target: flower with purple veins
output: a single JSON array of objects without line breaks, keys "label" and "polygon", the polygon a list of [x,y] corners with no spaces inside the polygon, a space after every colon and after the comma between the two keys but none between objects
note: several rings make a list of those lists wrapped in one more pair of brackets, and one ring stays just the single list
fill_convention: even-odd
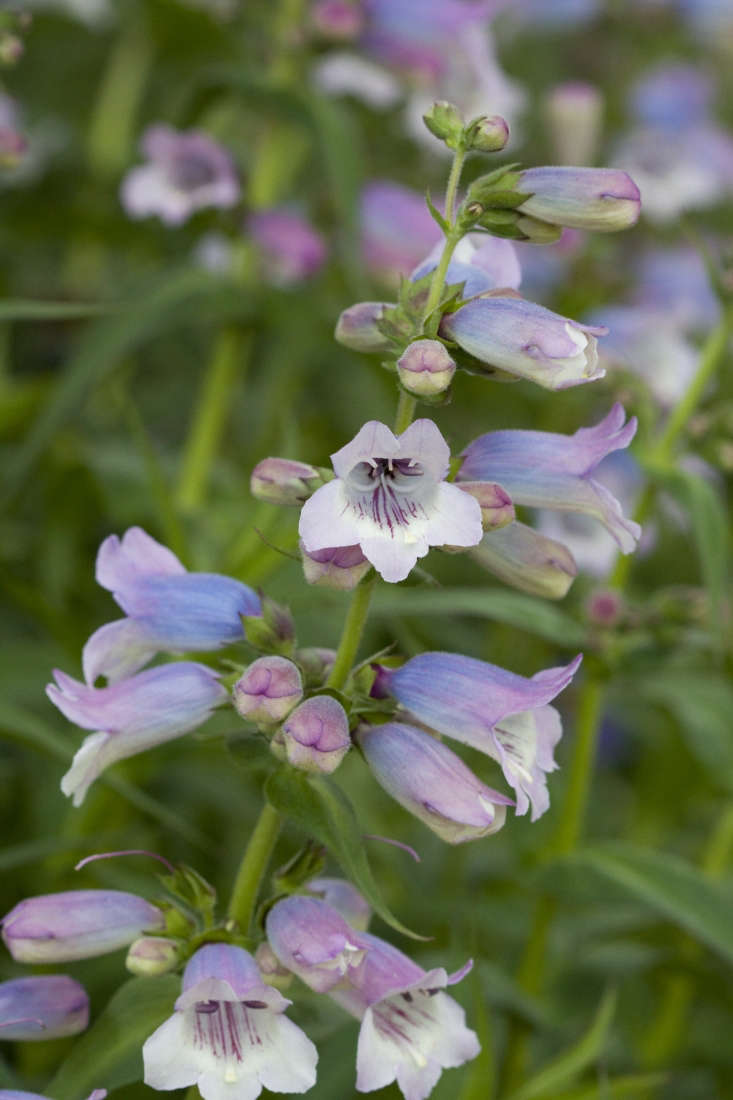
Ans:
[{"label": "flower with purple veins", "polygon": [[445,481],[451,452],[437,427],[427,419],[417,420],[397,438],[388,427],[374,420],[366,423],[351,442],[331,456],[336,478],[316,491],[301,510],[299,534],[308,553],[331,547],[360,545],[362,552],[386,581],[403,581],[420,557],[426,555],[431,545],[474,546],[482,539],[481,509],[475,499]]},{"label": "flower with purple veins", "polygon": [[122,182],[120,195],[123,206],[130,217],[139,218],[157,214],[166,225],[178,226],[196,211],[207,207],[230,208],[239,200],[240,190],[233,162],[228,152],[205,133],[196,131],[180,132],[166,125],[160,124],[147,128],[140,144],[149,161],[130,170]]},{"label": "flower with purple veins", "polygon": [[213,942],[200,948],[189,961],[183,975],[182,992],[176,1002],[174,1015],[164,1022],[143,1045],[144,1083],[158,1090],[171,1090],[196,1085],[205,1100],[256,1100],[263,1087],[276,1092],[303,1093],[315,1084],[317,1052],[311,1041],[284,1013],[290,1002],[271,986],[265,984],[253,957],[241,947]]},{"label": "flower with purple veins", "polygon": [[641,532],[639,525],[623,515],[619,502],[605,487],[591,476],[598,464],[611,453],[626,448],[636,432],[637,422],[635,416],[625,422],[625,409],[618,402],[602,421],[590,428],[581,428],[571,436],[536,431],[504,430],[487,433],[471,443],[463,453],[463,463],[458,475],[459,480],[497,482],[508,492],[515,504],[588,514],[599,520],[614,538],[624,554],[633,552]]}]

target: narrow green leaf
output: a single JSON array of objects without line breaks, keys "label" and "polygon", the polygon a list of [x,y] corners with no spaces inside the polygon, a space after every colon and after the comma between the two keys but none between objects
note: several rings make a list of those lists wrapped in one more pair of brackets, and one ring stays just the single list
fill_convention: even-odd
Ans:
[{"label": "narrow green leaf", "polygon": [[579,1041],[544,1067],[528,1081],[509,1096],[506,1100],[539,1100],[539,1098],[565,1096],[565,1088],[600,1056],[603,1050],[615,1011],[616,1003],[616,991],[608,991],[603,997],[591,1026]]},{"label": "narrow green leaf", "polygon": [[610,844],[582,850],[568,860],[570,866],[596,871],[627,890],[637,899],[647,904],[657,913],[685,930],[733,963],[733,924],[731,917],[732,892],[722,884],[711,880],[696,868],[672,854],[630,845]]},{"label": "narrow green leaf", "polygon": [[124,983],[114,994],[101,1014],[86,1033],[77,1040],[72,1050],[45,1090],[55,1100],[76,1100],[90,1093],[92,1089],[102,1086],[110,1090],[142,1080],[143,1068],[141,1049],[144,1042],[173,1011],[174,1002],[180,990],[180,979],[175,974],[151,978],[134,978]]},{"label": "narrow green leaf", "polygon": [[472,1001],[471,1022],[481,1045],[480,1054],[469,1065],[464,1074],[464,1083],[458,1100],[491,1100],[496,1091],[496,1062],[492,1019],[481,990],[481,983],[475,970],[471,976]]},{"label": "narrow green leaf", "polygon": [[17,321],[53,321],[82,319],[120,311],[126,307],[121,303],[54,302],[26,299],[5,299],[0,302],[0,322]]},{"label": "narrow green leaf", "polygon": [[425,589],[391,586],[379,589],[375,594],[372,606],[373,614],[384,616],[391,615],[454,615],[462,614],[483,617],[514,626],[571,649],[581,646],[586,642],[586,633],[583,627],[567,614],[555,607],[525,594],[490,588],[435,588]]},{"label": "narrow green leaf", "polygon": [[648,1100],[657,1094],[658,1089],[665,1084],[667,1078],[664,1073],[648,1073],[605,1079],[598,1083],[579,1087],[569,1092],[563,1092],[561,1100],[626,1100],[626,1098],[640,1097],[644,1100]]},{"label": "narrow green leaf", "polygon": [[354,809],[344,792],[331,780],[324,777],[310,777],[289,767],[281,767],[270,776],[265,787],[266,796],[273,806],[312,837],[329,849],[344,871],[361,892],[379,916],[395,929],[415,939],[425,938],[410,931],[390,912],[383,899],[366,857],[362,833]]}]

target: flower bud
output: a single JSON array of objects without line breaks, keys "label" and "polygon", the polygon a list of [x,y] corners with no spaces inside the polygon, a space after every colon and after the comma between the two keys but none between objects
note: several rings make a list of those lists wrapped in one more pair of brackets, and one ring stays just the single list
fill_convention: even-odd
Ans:
[{"label": "flower bud", "polygon": [[458,487],[467,492],[477,500],[481,509],[483,531],[495,530],[504,527],[515,519],[515,510],[510,496],[500,485],[490,482],[474,481],[458,482]]},{"label": "flower bud", "polygon": [[617,625],[622,616],[623,610],[623,603],[619,593],[609,590],[597,590],[590,595],[586,605],[586,613],[591,624],[600,627],[611,627]]},{"label": "flower bud", "polygon": [[180,959],[179,945],[173,940],[162,937],[149,936],[138,939],[130,946],[125,963],[127,970],[136,975],[148,977],[162,975],[176,968]]},{"label": "flower bud", "polygon": [[524,239],[535,245],[553,244],[560,240],[562,235],[562,226],[551,224],[534,217],[522,215],[520,211],[516,221],[516,228],[522,239]]},{"label": "flower bud", "polygon": [[528,196],[518,208],[524,213],[552,225],[607,232],[622,230],[635,224],[639,216],[641,201],[639,189],[626,172],[616,169],[553,166],[532,168],[521,172],[517,189]]},{"label": "flower bud", "polygon": [[263,725],[279,724],[303,697],[302,679],[299,669],[292,661],[280,656],[263,656],[253,662],[233,687],[233,700],[235,708],[242,717]]},{"label": "flower bud", "polygon": [[445,143],[449,148],[457,149],[463,141],[464,121],[458,109],[452,104],[446,101],[436,101],[423,117],[423,121],[431,133]]},{"label": "flower bud", "polygon": [[266,931],[271,948],[282,964],[298,976],[312,989],[319,993],[327,992],[340,984],[346,976],[359,971],[366,952],[356,932],[349,926],[340,913],[321,900],[302,896],[293,896],[277,902],[267,914]]},{"label": "flower bud", "polygon": [[581,82],[568,82],[557,85],[549,92],[545,105],[545,112],[552,146],[559,163],[567,165],[588,164],[593,162],[601,132],[603,107],[603,100],[600,91],[592,85]]},{"label": "flower bud", "polygon": [[10,980],[0,983],[0,1040],[46,1040],[79,1033],[87,1027],[89,1014],[89,1002],[86,992],[78,982],[64,975],[44,975]]},{"label": "flower bud", "polygon": [[322,686],[331,670],[336,656],[336,650],[323,647],[305,647],[297,650],[295,656],[306,682],[306,686],[311,687]]},{"label": "flower bud", "polygon": [[292,983],[293,973],[286,967],[282,965],[267,941],[262,941],[253,955],[261,973],[267,984],[272,986],[281,991],[285,989]]},{"label": "flower bud", "polygon": [[308,552],[302,543],[300,547],[303,559],[304,577],[309,584],[341,590],[353,590],[372,565],[364,556],[358,545],[323,549]]},{"label": "flower bud", "polygon": [[450,385],[457,366],[446,348],[439,340],[419,339],[408,346],[397,362],[397,371],[400,382],[407,392],[417,397],[433,397],[444,393]]},{"label": "flower bud", "polygon": [[250,490],[255,498],[274,504],[300,506],[307,500],[314,491],[324,483],[323,472],[309,464],[277,457],[268,457],[257,464],[252,472],[250,483]]},{"label": "flower bud", "polygon": [[338,767],[351,745],[348,720],[345,710],[336,699],[328,695],[319,695],[307,699],[296,708],[273,738],[272,746],[277,755],[283,755],[291,765],[308,772],[329,774]]},{"label": "flower bud", "polygon": [[480,544],[469,552],[471,557],[480,565],[505,583],[529,594],[559,600],[565,596],[577,574],[577,566],[571,553],[563,544],[538,533],[527,526],[516,521],[501,529],[486,533]]},{"label": "flower bud", "polygon": [[130,893],[106,890],[78,890],[28,898],[16,905],[3,920],[2,937],[12,957],[18,962],[33,963],[63,962],[103,955],[129,944],[143,932],[161,930],[165,924],[163,913],[144,899]]},{"label": "flower bud", "polygon": [[334,334],[337,342],[352,350],[363,352],[388,352],[391,348],[391,343],[380,330],[379,324],[388,305],[382,302],[360,302],[344,310],[339,317]]},{"label": "flower bud", "polygon": [[467,144],[469,149],[486,153],[497,152],[503,150],[509,140],[509,128],[505,119],[498,115],[492,116],[483,116],[473,121],[467,129]]}]

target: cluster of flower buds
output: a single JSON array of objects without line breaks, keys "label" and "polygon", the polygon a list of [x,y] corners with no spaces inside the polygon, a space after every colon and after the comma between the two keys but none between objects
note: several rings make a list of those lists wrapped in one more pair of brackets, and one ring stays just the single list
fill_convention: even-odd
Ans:
[{"label": "cluster of flower buds", "polygon": [[423,117],[423,121],[432,134],[441,140],[449,149],[470,152],[493,153],[502,151],[509,140],[509,128],[505,120],[500,116],[479,116],[466,124],[461,114],[454,105],[445,101],[437,101]]}]

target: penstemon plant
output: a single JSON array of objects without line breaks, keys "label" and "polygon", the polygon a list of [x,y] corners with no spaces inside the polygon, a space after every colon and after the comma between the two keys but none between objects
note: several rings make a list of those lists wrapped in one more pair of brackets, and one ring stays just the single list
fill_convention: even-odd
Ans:
[{"label": "penstemon plant", "polygon": [[[425,969],[397,947],[367,930],[372,911],[403,935],[416,935],[389,911],[366,856],[356,808],[333,775],[348,753],[358,754],[379,786],[448,845],[482,842],[525,813],[534,821],[550,810],[550,775],[563,726],[553,703],[577,674],[582,657],[527,677],[459,652],[418,652],[406,659],[394,648],[364,656],[360,646],[375,591],[405,580],[432,548],[470,555],[504,582],[534,596],[563,596],[577,572],[570,550],[517,519],[516,508],[539,507],[594,517],[627,555],[634,551],[641,529],[592,473],[604,457],[629,446],[637,425],[617,403],[600,422],[572,435],[499,428],[468,442],[454,459],[436,420],[459,370],[557,391],[602,378],[595,339],[602,333],[521,298],[513,241],[552,242],[565,226],[609,233],[636,223],[640,193],[626,173],[613,169],[501,166],[460,189],[465,158],[503,150],[509,126],[497,116],[464,120],[456,107],[441,101],[424,117],[427,126],[453,153],[443,206],[427,205],[444,238],[400,285],[396,302],[361,302],[342,311],[335,336],[346,347],[376,354],[396,379],[397,403],[393,426],[369,419],[333,456],[265,457],[252,472],[252,492],[260,500],[299,509],[298,533],[306,582],[353,592],[337,649],[299,645],[292,613],[255,588],[223,574],[189,572],[174,553],[137,526],[106,538],[99,549],[95,575],[125,614],[95,631],[83,648],[83,682],[57,670],[47,695],[67,719],[89,732],[60,783],[76,807],[111,765],[197,729],[219,708],[233,708],[249,734],[270,746],[260,812],[226,899],[219,899],[202,870],[166,863],[161,894],[151,902],[129,891],[86,889],[22,899],[3,920],[3,940],[16,962],[54,965],[128,948],[127,969],[144,981],[161,982],[157,1024],[140,1037],[145,1083],[158,1091],[196,1086],[205,1100],[253,1100],[262,1092],[304,1093],[316,1085],[317,1046],[287,1013],[306,987],[360,1021],[355,1089],[367,1093],[395,1082],[406,1100],[426,1100],[444,1071],[476,1059],[482,1044],[447,988],[467,977],[471,959],[450,975],[442,964]],[[159,128],[145,142],[151,163],[129,177],[122,196],[138,215],[155,208],[172,224],[199,203],[226,206],[237,200],[230,167],[209,144]],[[47,975],[0,984],[0,1024],[7,1038],[68,1035],[86,1027],[89,1003],[81,985],[62,975]],[[563,820],[572,832],[582,817],[590,759],[583,757]],[[495,789],[485,784],[443,738],[495,761]],[[274,847],[286,819],[302,836],[283,867],[270,869]],[[216,661],[216,651],[235,645],[250,653],[250,661]],[[432,934],[429,904],[417,939]],[[338,865],[343,878],[323,874],[327,857]],[[431,886],[417,869],[413,886],[427,894]],[[207,664],[187,657],[211,653]],[[95,1099],[110,1082],[98,1080]]]}]

